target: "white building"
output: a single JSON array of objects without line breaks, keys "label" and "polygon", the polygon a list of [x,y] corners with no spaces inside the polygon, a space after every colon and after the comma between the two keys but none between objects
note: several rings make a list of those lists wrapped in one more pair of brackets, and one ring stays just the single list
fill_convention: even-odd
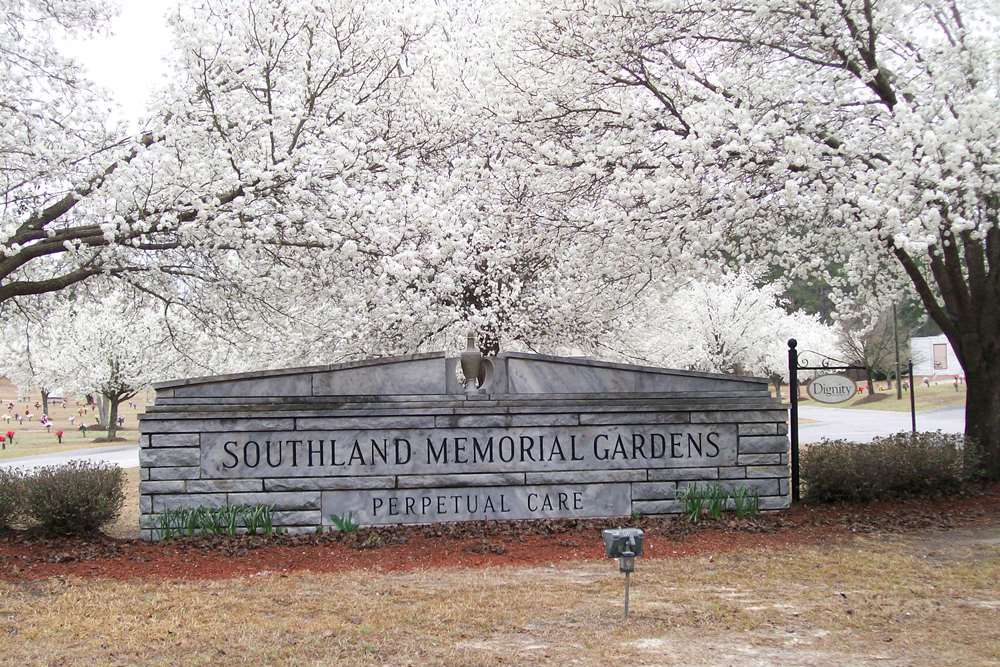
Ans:
[{"label": "white building", "polygon": [[942,335],[910,338],[910,353],[914,366],[914,375],[924,377],[952,377],[959,376],[964,377],[964,372],[946,336]]}]

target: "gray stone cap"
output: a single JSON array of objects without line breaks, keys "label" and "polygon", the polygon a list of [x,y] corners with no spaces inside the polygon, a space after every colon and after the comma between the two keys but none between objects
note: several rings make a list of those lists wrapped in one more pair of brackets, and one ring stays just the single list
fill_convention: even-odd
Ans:
[{"label": "gray stone cap", "polygon": [[[370,395],[358,394],[343,396],[281,396],[269,397],[268,402],[277,405],[293,405],[330,406],[396,403],[412,405],[450,402],[472,406],[495,405],[536,404],[541,400],[552,403],[561,402],[576,403],[597,401],[605,403],[612,402],[642,402],[666,400],[735,399],[754,399],[771,397],[766,390],[752,391],[729,391],[674,392],[558,393],[539,395],[535,394],[499,393],[464,395],[460,394],[424,394]],[[174,398],[159,396],[156,407],[175,405],[218,405],[259,404],[253,397],[214,397]]]},{"label": "gray stone cap", "polygon": [[529,360],[555,363],[559,364],[646,373],[697,378],[716,379],[749,383],[754,384],[763,384],[766,388],[770,381],[766,378],[754,376],[739,376],[717,373],[666,368],[600,360],[585,356],[575,357],[567,357],[534,353],[506,352],[500,354],[499,358]]},{"label": "gray stone cap", "polygon": [[[256,371],[168,380],[151,384],[155,390],[166,389],[190,385],[211,383],[245,379],[259,379],[361,368],[369,366],[379,366],[431,359],[445,359],[447,355],[444,351],[391,356],[322,365],[276,369],[267,369]],[[770,381],[766,378],[751,376],[738,376],[716,373],[666,368],[597,360],[589,357],[565,357],[532,353],[506,352],[499,355],[499,359],[519,359],[546,362],[564,365],[628,371],[697,378],[716,379],[766,385]]]},{"label": "gray stone cap", "polygon": [[290,403],[184,403],[149,406],[145,414],[139,415],[139,422],[178,419],[261,419],[271,417],[363,417],[393,415],[471,415],[524,414],[551,415],[585,413],[680,413],[695,411],[723,411],[734,412],[768,410],[786,410],[787,406],[769,396],[743,397],[637,397],[626,399],[610,395],[594,396],[583,399],[551,399],[538,397],[501,400],[486,400],[468,401],[459,396],[443,397],[437,400],[392,401]]},{"label": "gray stone cap", "polygon": [[157,405],[200,405],[213,402],[259,404],[291,403],[378,402],[458,399],[469,401],[526,398],[541,399],[673,396],[682,397],[731,396],[758,397],[768,395],[768,379],[642,366],[582,358],[520,353],[505,353],[483,362],[483,386],[466,387],[459,383],[459,360],[440,351],[324,365],[182,379],[154,384],[157,394]]},{"label": "gray stone cap", "polygon": [[248,379],[261,379],[295,375],[299,375],[385,365],[430,359],[443,359],[447,356],[445,352],[430,352],[374,358],[322,365],[276,369],[268,369],[240,373],[215,375],[162,381],[149,385],[156,390],[167,389],[191,385],[212,383]]}]

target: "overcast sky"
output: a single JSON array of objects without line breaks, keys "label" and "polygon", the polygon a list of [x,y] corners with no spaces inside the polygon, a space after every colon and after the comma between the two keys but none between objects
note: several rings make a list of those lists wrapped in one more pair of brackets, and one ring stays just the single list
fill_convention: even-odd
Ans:
[{"label": "overcast sky", "polygon": [[134,122],[141,117],[152,90],[162,83],[165,73],[163,59],[169,50],[170,35],[166,23],[166,14],[177,0],[120,0],[121,12],[112,24],[112,35],[86,40],[73,40],[65,44],[65,51],[76,58],[86,66],[93,81],[111,91],[120,109],[121,119]]}]

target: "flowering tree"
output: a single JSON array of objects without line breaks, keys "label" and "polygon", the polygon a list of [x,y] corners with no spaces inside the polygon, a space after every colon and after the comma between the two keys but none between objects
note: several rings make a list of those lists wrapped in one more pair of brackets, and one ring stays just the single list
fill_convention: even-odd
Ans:
[{"label": "flowering tree", "polygon": [[51,310],[43,320],[28,325],[40,347],[37,354],[42,363],[36,365],[37,379],[43,386],[60,386],[76,394],[96,393],[107,404],[100,417],[106,422],[109,439],[115,439],[119,405],[133,396],[152,381],[166,379],[177,366],[177,357],[166,344],[167,338],[160,314],[122,293],[106,291],[92,302],[61,300],[50,304]]},{"label": "flowering tree", "polygon": [[[458,337],[470,324],[485,331],[486,352],[507,341],[526,346],[607,340],[644,287],[698,268],[774,267],[800,278],[843,266],[831,280],[842,309],[891,297],[908,283],[953,344],[968,379],[967,432],[983,443],[989,472],[1000,477],[1000,235],[998,221],[997,7],[971,0],[765,0],[752,6],[733,0],[560,0],[408,5],[379,0],[370,3],[206,0],[178,12],[174,80],[141,137],[106,128],[98,95],[50,45],[53,30],[91,30],[103,24],[109,12],[99,0],[25,1],[6,5],[0,43],[6,104],[0,106],[0,165],[5,195],[0,223],[0,302],[59,289],[101,273],[119,276],[200,316],[223,314],[262,342],[269,322],[312,320],[296,338],[321,342],[324,325],[336,332],[336,353],[413,348]],[[244,301],[230,310],[225,290]],[[201,291],[209,282],[226,286],[218,292]]]},{"label": "flowering tree", "polygon": [[515,80],[529,84],[543,72],[549,75],[549,103],[519,120],[537,136],[549,136],[559,150],[551,171],[598,173],[614,198],[589,211],[567,206],[566,215],[586,222],[594,233],[626,223],[644,235],[661,233],[671,246],[731,265],[763,258],[800,277],[822,269],[832,261],[846,268],[841,276],[832,276],[842,308],[891,295],[909,281],[954,347],[969,380],[966,433],[982,442],[989,473],[1000,477],[1000,241],[997,163],[1000,117],[997,113],[998,13],[996,4],[955,1],[770,0],[752,5],[726,0],[670,2],[639,0],[578,3],[555,0],[539,4],[525,31],[530,74]]},{"label": "flowering tree", "polygon": [[[17,296],[60,289],[99,271],[98,265],[82,263],[71,265],[53,260],[68,253],[68,248],[105,243],[100,226],[71,217],[78,204],[99,189],[131,151],[132,142],[121,132],[104,126],[107,110],[96,90],[83,79],[81,68],[54,48],[55,38],[64,31],[90,33],[106,25],[111,13],[111,3],[100,0],[56,0],[45,2],[28,0],[21,2],[4,2],[0,8],[0,68],[4,73],[0,86],[3,101],[0,110],[0,303]],[[44,263],[48,271],[34,269]]]},{"label": "flowering tree", "polygon": [[[493,61],[498,39],[510,33],[503,16],[454,3],[420,6],[402,12],[389,0],[368,3],[223,0],[186,5],[173,18],[176,40],[172,80],[139,138],[105,126],[101,96],[51,44],[59,30],[100,30],[111,12],[98,0],[20,3],[6,15],[3,53],[20,86],[10,98],[32,98],[31,104],[0,107],[0,128],[19,128],[3,139],[10,151],[0,153],[7,179],[7,204],[0,218],[0,302],[61,289],[100,274],[116,276],[163,300],[170,309],[260,352],[238,357],[260,359],[286,350],[328,360],[369,352],[403,351],[461,341],[468,327],[480,329],[485,352],[495,352],[501,344],[535,347],[555,341],[592,339],[606,334],[646,276],[582,236],[543,224],[553,203],[531,185],[531,168],[518,151],[497,152],[511,134],[482,103],[482,90],[500,91]],[[14,56],[14,45],[28,44],[50,68],[28,67]]]},{"label": "flowering tree", "polygon": [[436,148],[433,127],[419,137],[407,115],[411,71],[422,63],[410,53],[423,36],[419,17],[396,13],[394,2],[368,3],[363,11],[349,2],[319,3],[213,0],[184,8],[175,19],[178,44],[174,80],[143,134],[137,139],[105,126],[106,113],[97,91],[83,79],[78,66],[55,51],[53,36],[64,30],[92,31],[104,25],[110,12],[101,0],[26,1],[4,4],[0,29],[0,67],[4,69],[3,98],[14,102],[0,106],[0,189],[0,305],[13,298],[59,290],[99,274],[129,276],[155,268],[159,273],[191,277],[191,249],[239,249],[259,243],[277,248],[339,248],[349,239],[367,238],[379,253],[391,250],[406,219],[430,208],[420,195],[386,206],[386,192],[406,191],[420,157]]},{"label": "flowering tree", "polygon": [[[624,253],[602,251],[612,240],[581,236],[574,229],[546,224],[558,203],[535,185],[532,163],[523,160],[524,149],[504,151],[512,133],[482,103],[482,90],[499,91],[494,61],[499,24],[497,16],[457,4],[412,19],[420,27],[377,100],[360,105],[354,99],[338,98],[351,132],[325,127],[310,136],[298,156],[281,163],[296,180],[252,203],[242,199],[228,223],[215,211],[210,227],[231,237],[242,224],[253,230],[255,241],[221,248],[206,240],[212,251],[176,260],[185,269],[134,281],[169,304],[171,330],[180,335],[187,320],[258,351],[238,359],[313,360],[333,361],[349,356],[456,346],[470,327],[479,330],[484,353],[495,353],[502,345],[536,348],[569,341],[590,341],[607,336],[649,275],[638,249],[632,262],[622,262]],[[257,138],[250,144],[223,138],[212,125],[180,122],[162,145],[184,136],[183,148],[212,154],[191,159],[191,164],[213,164],[219,179],[234,178],[227,150],[239,152],[238,164],[272,140],[266,133],[253,134],[261,110],[242,100],[256,73],[245,59],[261,57],[254,24],[282,25],[289,17],[244,3],[214,2],[182,22],[180,71],[195,89],[218,78],[216,98],[178,107],[173,117],[221,115],[219,126]],[[290,110],[297,101],[284,90],[285,78],[275,92]],[[336,3],[338,15],[314,17],[330,21],[355,14]],[[295,64],[294,39],[282,57]],[[279,73],[296,81],[288,65]],[[211,66],[198,53],[212,53]]]},{"label": "flowering tree", "polygon": [[16,318],[5,322],[5,334],[0,344],[0,366],[4,375],[24,394],[32,386],[38,387],[42,398],[42,414],[49,415],[49,397],[52,390],[59,386],[60,378],[57,359],[60,354],[48,328],[39,324],[36,319]]},{"label": "flowering tree", "polygon": [[739,272],[716,279],[693,281],[681,288],[669,291],[661,287],[651,298],[645,300],[635,319],[642,324],[631,332],[630,345],[636,358],[653,363],[704,371],[757,375],[771,378],[778,393],[782,382],[787,382],[787,340],[795,336],[802,349],[825,354],[835,353],[838,336],[834,328],[803,312],[787,313],[780,295],[780,287],[774,284],[759,286],[748,272]]}]

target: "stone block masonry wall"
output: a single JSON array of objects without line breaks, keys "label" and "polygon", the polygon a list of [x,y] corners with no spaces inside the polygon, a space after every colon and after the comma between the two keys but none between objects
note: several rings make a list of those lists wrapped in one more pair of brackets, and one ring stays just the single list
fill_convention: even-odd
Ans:
[{"label": "stone block masonry wall", "polygon": [[[156,539],[160,513],[167,509],[263,503],[273,505],[275,524],[290,532],[309,532],[332,524],[330,516],[351,514],[361,524],[428,523],[439,521],[589,517],[674,513],[683,509],[677,495],[692,484],[718,483],[728,488],[748,487],[759,494],[762,509],[780,509],[789,505],[789,475],[786,412],[772,400],[762,397],[648,398],[593,395],[576,400],[518,396],[490,397],[474,401],[459,397],[318,405],[293,405],[167,404],[141,418],[140,525],[144,538]],[[172,390],[157,395],[170,399]]]}]

